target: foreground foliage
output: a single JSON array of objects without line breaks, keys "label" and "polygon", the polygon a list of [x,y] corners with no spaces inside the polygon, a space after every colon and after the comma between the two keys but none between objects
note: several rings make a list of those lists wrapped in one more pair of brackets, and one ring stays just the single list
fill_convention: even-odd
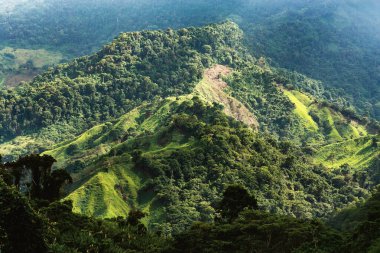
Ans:
[{"label": "foreground foliage", "polygon": [[241,213],[237,216],[233,215],[228,221],[219,221],[212,223],[196,223],[189,229],[170,238],[147,231],[139,221],[144,214],[139,211],[130,211],[128,219],[120,218],[109,220],[99,220],[71,213],[72,206],[70,202],[55,202],[51,203],[41,202],[37,199],[28,199],[19,193],[14,186],[7,185],[1,176],[0,181],[0,249],[6,253],[39,252],[164,252],[250,252],[254,250],[261,252],[339,252],[377,252],[380,237],[379,224],[380,220],[379,205],[380,201],[378,192],[365,204],[354,211],[360,219],[347,217],[345,223],[355,221],[356,225],[351,230],[337,231],[318,220],[307,220],[272,214],[254,210],[256,205],[251,205],[251,201],[236,202],[236,198],[231,198],[237,193],[245,195],[253,200],[254,196],[249,196],[245,189],[235,185],[228,187],[220,204],[221,210],[230,209],[236,204],[236,210]]},{"label": "foreground foliage", "polygon": [[376,173],[367,173],[367,169],[371,168],[376,172],[376,160],[371,160],[371,166],[357,171],[347,167],[337,169],[330,171],[322,165],[316,165],[310,156],[314,151],[310,148],[301,148],[288,141],[279,141],[265,134],[257,133],[251,128],[225,115],[220,105],[212,104],[198,96],[183,96],[161,100],[137,108],[111,124],[105,124],[94,127],[71,141],[65,142],[44,153],[56,157],[59,165],[67,168],[73,174],[74,184],[68,190],[70,194],[65,198],[73,201],[74,211],[78,213],[105,218],[120,216],[126,216],[129,210],[136,208],[141,209],[148,214],[143,220],[148,227],[169,234],[177,233],[187,228],[195,221],[212,221],[217,213],[215,203],[221,198],[221,194],[227,185],[237,183],[242,184],[254,194],[261,208],[274,213],[291,215],[304,218],[321,217],[339,208],[364,199],[368,196],[368,190],[373,188],[379,181]]}]

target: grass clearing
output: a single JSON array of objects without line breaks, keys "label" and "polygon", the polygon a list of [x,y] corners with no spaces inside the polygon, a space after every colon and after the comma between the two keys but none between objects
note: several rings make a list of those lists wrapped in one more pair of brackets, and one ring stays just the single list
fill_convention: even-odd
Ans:
[{"label": "grass clearing", "polygon": [[369,135],[368,134],[366,127],[350,119],[344,117],[341,113],[334,110],[327,106],[323,106],[315,101],[308,95],[296,90],[287,90],[281,86],[283,92],[295,106],[294,112],[299,118],[302,121],[305,128],[313,132],[318,133],[325,137],[325,139],[328,143],[339,142],[346,140],[358,138]]},{"label": "grass clearing", "polygon": [[104,218],[108,218],[120,216],[124,217],[129,213],[130,208],[121,195],[115,186],[118,184],[120,179],[118,179],[114,172],[100,172],[75,191],[65,198],[73,201],[73,211],[77,213]]},{"label": "grass clearing", "polygon": [[301,95],[301,93],[296,93],[296,95],[291,91],[285,90],[284,88],[283,92],[290,100],[295,106],[295,112],[302,120],[304,124],[304,126],[310,130],[314,131],[318,131],[319,129],[318,125],[317,124],[310,115],[308,106],[311,104],[311,100],[305,95]]},{"label": "grass clearing", "polygon": [[337,168],[345,164],[347,164],[354,168],[359,169],[366,168],[380,156],[380,148],[373,146],[373,141],[371,136],[367,136],[349,140],[324,146],[319,149],[316,154],[314,160],[316,164],[322,164],[329,168]]},{"label": "grass clearing", "polygon": [[57,64],[63,59],[63,55],[59,52],[55,52],[42,49],[32,50],[34,49],[22,49],[18,48],[4,47],[0,52],[0,59],[8,63],[10,67],[11,67],[15,70],[28,63],[28,62],[32,63],[34,68],[41,68],[52,65]]},{"label": "grass clearing", "polygon": [[0,50],[0,62],[2,63],[0,71],[2,72],[2,76],[0,76],[0,88],[5,87],[10,88],[15,87],[23,81],[27,82],[30,81],[37,75],[46,67],[55,65],[61,62],[64,58],[63,54],[59,52],[53,51],[49,51],[45,49],[25,49],[19,48],[5,47]]}]

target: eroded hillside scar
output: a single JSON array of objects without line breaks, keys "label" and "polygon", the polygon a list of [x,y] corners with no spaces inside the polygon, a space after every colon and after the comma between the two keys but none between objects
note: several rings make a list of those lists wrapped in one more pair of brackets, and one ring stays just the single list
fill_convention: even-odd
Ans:
[{"label": "eroded hillside scar", "polygon": [[224,105],[224,113],[244,123],[253,128],[258,129],[259,124],[255,116],[246,106],[226,92],[224,91],[229,85],[222,79],[232,73],[232,69],[226,66],[220,65],[214,65],[214,66],[205,70],[204,76],[203,80],[199,83],[195,89],[196,93],[200,95],[210,102],[215,102]]},{"label": "eroded hillside scar", "polygon": [[231,74],[232,70],[232,69],[226,66],[220,65],[215,65],[214,67],[206,69],[204,76],[206,80],[212,84],[212,86],[221,90],[225,89],[228,85],[222,78]]}]

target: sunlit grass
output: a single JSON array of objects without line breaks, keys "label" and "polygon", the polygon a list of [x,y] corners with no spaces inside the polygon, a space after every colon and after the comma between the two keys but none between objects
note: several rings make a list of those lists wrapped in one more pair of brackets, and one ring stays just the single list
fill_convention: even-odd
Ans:
[{"label": "sunlit grass", "polygon": [[[284,93],[290,100],[295,106],[295,112],[302,120],[307,128],[314,131],[318,131],[319,127],[318,126],[311,116],[310,116],[308,107],[307,106],[311,103],[310,98],[309,100],[305,94],[302,97],[298,92],[298,97],[293,94],[291,91],[285,90],[284,89]],[[301,97],[302,102],[297,98]],[[306,106],[303,102],[307,103],[307,105]]]},{"label": "sunlit grass", "polygon": [[29,62],[31,62],[35,68],[41,68],[45,66],[49,66],[54,64],[58,64],[63,58],[62,54],[58,52],[54,52],[43,49],[39,49],[35,50],[31,49],[22,49],[18,48],[4,47],[0,52],[0,59],[4,62],[8,62],[9,66],[14,69],[18,69],[20,66],[24,65]]},{"label": "sunlit grass", "polygon": [[314,158],[315,163],[324,165],[329,168],[337,168],[345,164],[352,166],[353,168],[360,169],[368,167],[371,163],[375,161],[380,154],[380,148],[372,145],[373,143],[371,136],[348,140],[343,142],[327,145],[319,149]]}]

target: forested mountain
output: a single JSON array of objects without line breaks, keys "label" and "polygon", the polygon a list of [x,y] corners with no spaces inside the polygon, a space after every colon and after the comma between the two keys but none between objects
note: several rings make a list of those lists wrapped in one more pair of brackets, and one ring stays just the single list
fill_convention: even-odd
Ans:
[{"label": "forested mountain", "polygon": [[[87,2],[44,0],[26,1],[20,0],[0,7],[0,36],[4,47],[0,53],[1,71],[7,78],[0,92],[0,251],[9,252],[258,252],[379,252],[380,125],[374,116],[378,84],[376,55],[378,35],[373,35],[378,19],[369,20],[378,3],[370,1],[365,10],[355,1],[272,1],[265,3],[254,1],[137,1]],[[17,80],[25,80],[38,73],[32,81],[14,85]],[[351,71],[353,58],[361,71]],[[126,32],[131,29],[149,28],[154,30]],[[368,37],[368,48],[360,39]],[[350,23],[352,17],[358,18],[358,22]],[[217,20],[222,22],[199,26]],[[114,36],[113,40],[100,46]]]},{"label": "forested mountain", "polygon": [[[109,41],[120,32],[148,29],[161,29],[203,25],[222,21],[228,18],[238,23],[246,34],[246,43],[254,55],[270,57],[273,64],[305,74],[324,83],[325,87],[338,88],[341,96],[349,98],[349,107],[356,108],[364,115],[379,118],[379,62],[379,34],[378,29],[380,22],[378,15],[379,3],[373,0],[359,1],[354,0],[344,1],[308,1],[290,0],[252,1],[234,0],[224,1],[216,0],[206,1],[202,0],[182,1],[166,0],[146,1],[107,1],[103,0],[91,1],[91,5],[84,1],[74,1],[37,0],[25,2],[21,0],[19,5],[13,4],[5,4],[0,15],[0,44],[17,50],[26,48],[32,51],[28,54],[33,55],[35,49],[47,49],[46,58],[53,64],[65,58],[87,54],[95,51],[103,44]],[[30,71],[4,63],[3,72],[8,78],[16,76],[5,82],[6,85],[14,85],[17,80],[28,80],[33,75]],[[27,57],[33,68],[39,69],[38,64],[33,64],[34,57]],[[64,56],[57,60],[55,56],[59,51]],[[11,53],[15,59],[19,58],[17,54]]]},{"label": "forested mountain", "polygon": [[[94,216],[111,218],[126,215],[135,208],[143,209],[147,215],[144,221],[149,228],[176,234],[184,230],[195,221],[213,221],[215,214],[213,205],[226,185],[239,182],[256,195],[260,208],[276,213],[288,214],[298,217],[323,217],[337,209],[364,199],[379,182],[377,169],[379,152],[377,141],[378,125],[330,103],[320,83],[300,75],[269,67],[264,58],[254,59],[242,45],[243,33],[235,23],[227,22],[203,27],[175,30],[123,33],[99,52],[50,69],[32,82],[16,89],[1,92],[4,102],[1,112],[3,121],[2,130],[6,142],[1,146],[12,156],[19,147],[17,143],[27,137],[42,150],[48,148],[50,143],[55,143],[57,132],[62,142],[45,152],[58,160],[57,166],[66,168],[73,176],[74,184],[67,189],[75,212]],[[353,151],[352,160],[339,156],[331,156],[330,152],[334,153],[334,145],[346,145]],[[97,125],[73,139],[69,136],[90,128],[93,124]],[[27,145],[22,152],[31,148]]]},{"label": "forested mountain", "polygon": [[17,90],[1,90],[2,103],[1,107],[1,129],[3,141],[21,134],[37,132],[42,128],[64,122],[75,126],[80,132],[88,128],[92,124],[104,121],[111,118],[119,116],[139,105],[144,101],[151,100],[156,96],[163,97],[190,93],[196,84],[202,77],[204,68],[218,62],[236,66],[244,60],[238,56],[245,51],[239,50],[242,33],[235,24],[227,23],[220,26],[210,26],[203,29],[190,28],[177,31],[169,30],[162,32],[149,31],[123,34],[96,54],[77,59],[67,64],[60,65],[36,77],[32,83],[24,85]]},{"label": "forested mountain", "polygon": [[[16,89],[0,91],[3,102],[0,106],[0,115],[2,136],[3,146],[10,153],[10,147],[37,151],[50,145],[67,139],[82,132],[92,126],[120,116],[146,101],[151,101],[156,97],[176,96],[191,93],[203,76],[205,69],[215,64],[221,64],[232,67],[233,73],[226,77],[230,93],[247,107],[257,118],[261,131],[267,132],[282,139],[291,139],[297,143],[319,144],[366,136],[368,132],[376,133],[378,128],[377,123],[359,116],[352,111],[338,106],[347,103],[344,99],[335,97],[318,82],[301,75],[270,67],[264,58],[254,59],[242,45],[243,32],[233,22],[227,22],[217,25],[177,30],[136,32],[123,34],[95,54],[76,59],[69,63],[60,65],[36,77],[34,81]],[[205,95],[211,91],[204,90]]]},{"label": "forested mountain", "polygon": [[[254,249],[264,252],[308,252],[312,251],[337,253],[378,252],[379,248],[379,192],[375,192],[368,201],[357,207],[346,210],[330,221],[341,230],[325,224],[318,220],[297,219],[287,216],[277,215],[258,210],[255,198],[240,186],[234,185],[227,187],[216,207],[221,216],[213,223],[198,222],[189,229],[170,238],[158,233],[153,233],[146,229],[141,221],[145,214],[137,210],[130,211],[127,218],[122,218],[101,220],[83,216],[72,213],[70,201],[48,203],[46,200],[35,198],[28,199],[17,190],[8,179],[11,175],[1,170],[0,187],[0,218],[0,248],[6,252],[102,252],[203,252],[248,252]],[[36,162],[42,162],[49,157],[30,156],[20,162],[27,168]],[[5,203],[8,208],[4,208]]]}]

